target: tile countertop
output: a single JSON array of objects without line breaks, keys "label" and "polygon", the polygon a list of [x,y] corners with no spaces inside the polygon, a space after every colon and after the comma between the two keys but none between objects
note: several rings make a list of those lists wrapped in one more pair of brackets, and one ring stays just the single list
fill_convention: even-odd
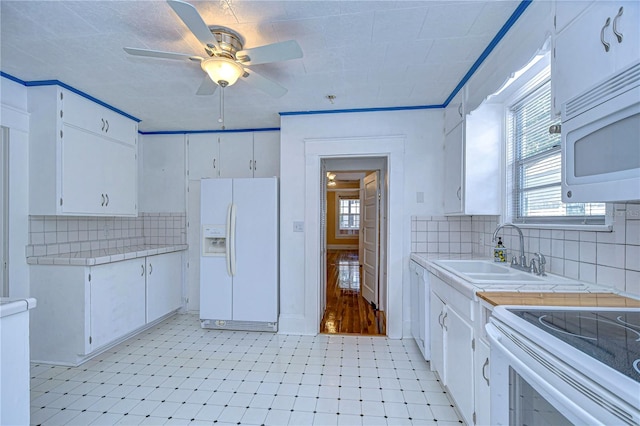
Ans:
[{"label": "tile countertop", "polygon": [[32,309],[36,307],[37,303],[35,298],[10,298],[0,297],[0,318],[12,315]]},{"label": "tile countertop", "polygon": [[189,245],[183,244],[169,246],[149,245],[133,246],[118,248],[99,249],[79,252],[42,256],[27,257],[27,263],[33,265],[64,265],[89,266],[103,264],[160,254],[186,250]]},{"label": "tile countertop", "polygon": [[[474,256],[470,254],[454,255],[450,255],[418,253],[412,253],[410,259],[415,261],[420,265],[469,298],[474,298],[478,294],[489,291],[493,292],[514,293],[594,293],[614,293],[613,289],[599,285],[586,283],[548,274],[548,282],[542,283],[529,283],[518,285],[502,285],[499,283],[472,283],[465,280],[432,262],[445,259],[462,260],[470,259],[491,261],[494,259],[484,256]],[[554,277],[558,278],[554,283]]]}]

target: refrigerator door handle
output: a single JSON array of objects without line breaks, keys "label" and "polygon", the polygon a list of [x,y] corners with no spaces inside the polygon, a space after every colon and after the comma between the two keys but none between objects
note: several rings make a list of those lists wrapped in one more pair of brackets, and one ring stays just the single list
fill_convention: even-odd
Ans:
[{"label": "refrigerator door handle", "polygon": [[236,252],[235,248],[236,230],[236,205],[232,202],[230,210],[230,245],[229,249],[230,253],[230,262],[229,260],[231,276],[235,276],[236,270],[236,255],[235,257]]},{"label": "refrigerator door handle", "polygon": [[226,267],[228,275],[232,276],[230,259],[231,255],[230,256],[231,250],[231,216],[232,208],[233,204],[229,204],[227,211],[226,229],[225,236],[225,255]]}]

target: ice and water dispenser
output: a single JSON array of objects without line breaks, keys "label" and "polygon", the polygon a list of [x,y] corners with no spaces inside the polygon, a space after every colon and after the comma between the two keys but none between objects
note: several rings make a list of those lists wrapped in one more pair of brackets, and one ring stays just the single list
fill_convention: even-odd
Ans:
[{"label": "ice and water dispenser", "polygon": [[226,252],[226,229],[225,225],[203,225],[202,230],[202,256],[225,256]]}]

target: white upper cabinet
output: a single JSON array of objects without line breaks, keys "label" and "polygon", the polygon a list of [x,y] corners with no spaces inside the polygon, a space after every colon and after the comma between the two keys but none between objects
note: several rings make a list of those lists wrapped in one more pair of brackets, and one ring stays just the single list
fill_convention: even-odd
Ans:
[{"label": "white upper cabinet", "polygon": [[219,146],[217,134],[209,133],[202,133],[198,134],[187,134],[188,154],[188,171],[189,179],[197,180],[204,178],[215,178],[219,176]]},{"label": "white upper cabinet", "polygon": [[254,160],[253,167],[253,176],[257,178],[262,177],[278,177],[280,166],[280,131],[264,131],[262,132],[254,132],[253,156]]},{"label": "white upper cabinet", "polygon": [[58,86],[30,87],[28,93],[31,117],[30,140],[30,214],[42,215],[137,216],[137,122],[112,111]]},{"label": "white upper cabinet", "polygon": [[[557,2],[562,8],[556,10],[556,34],[554,42],[554,53],[552,59],[552,81],[554,100],[554,112],[559,115],[563,104],[613,73],[640,59],[640,3],[636,1],[599,1],[593,3],[585,10],[583,2]],[[578,16],[571,21],[571,16]],[[565,26],[565,22],[571,22]]]},{"label": "white upper cabinet", "polygon": [[268,177],[279,176],[280,154],[280,131],[257,131],[255,132],[235,132],[192,134],[188,134],[188,178],[192,180],[207,178],[237,178]]},{"label": "white upper cabinet", "polygon": [[501,199],[502,117],[502,106],[495,104],[483,104],[461,121],[445,136],[444,157],[444,214],[449,215],[496,215],[501,213]]},{"label": "white upper cabinet", "polygon": [[185,193],[186,189],[185,180],[185,136],[181,134],[170,134],[166,135],[141,135],[139,146],[139,166],[140,172],[139,205],[142,212],[161,212],[168,213],[185,211]]},{"label": "white upper cabinet", "polygon": [[240,132],[236,133],[223,133],[218,136],[219,142],[220,164],[219,177],[226,178],[242,178],[253,177],[253,132]]},{"label": "white upper cabinet", "polygon": [[446,134],[450,133],[456,126],[458,124],[462,122],[464,118],[465,112],[464,98],[465,88],[461,89],[447,106],[444,111],[445,133]]}]

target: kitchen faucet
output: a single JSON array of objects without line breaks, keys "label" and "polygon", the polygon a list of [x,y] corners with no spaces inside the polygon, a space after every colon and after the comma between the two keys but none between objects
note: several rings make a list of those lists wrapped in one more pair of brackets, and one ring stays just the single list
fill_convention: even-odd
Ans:
[{"label": "kitchen faucet", "polygon": [[494,230],[492,241],[495,241],[497,237],[497,233],[504,227],[512,227],[516,229],[519,235],[520,245],[520,256],[519,263],[515,256],[514,256],[512,260],[511,267],[518,269],[523,271],[530,272],[530,268],[527,265],[525,253],[523,233],[519,227],[511,223],[507,223],[500,225]]}]

